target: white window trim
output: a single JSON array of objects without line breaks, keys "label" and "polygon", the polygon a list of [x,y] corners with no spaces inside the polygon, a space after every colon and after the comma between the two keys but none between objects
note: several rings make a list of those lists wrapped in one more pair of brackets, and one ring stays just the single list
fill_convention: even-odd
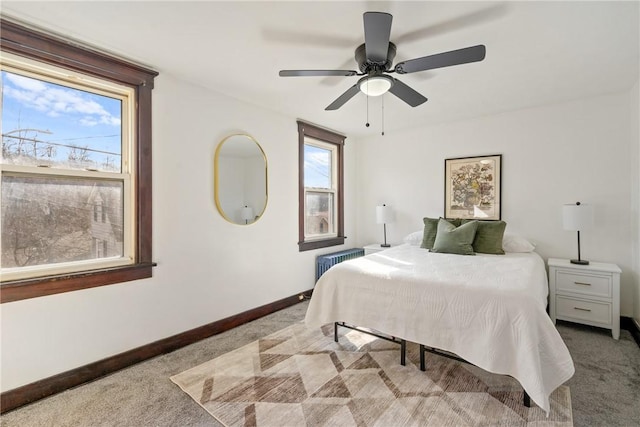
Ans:
[{"label": "white window trim", "polygon": [[[337,224],[336,225],[337,218],[338,182],[337,164],[338,158],[338,147],[334,144],[325,142],[306,136],[304,140],[304,145],[308,145],[327,150],[331,152],[331,188],[304,187],[305,232],[304,236],[306,241],[315,241],[338,237]],[[307,234],[306,229],[307,195],[309,192],[318,193],[333,193],[333,199],[331,208],[332,212],[329,223],[332,233],[316,234]]]},{"label": "white window trim", "polygon": [[306,202],[308,193],[328,193],[333,194],[333,199],[331,205],[332,214],[329,219],[329,228],[334,231],[332,233],[316,234],[306,234],[306,222],[305,225],[305,241],[323,240],[328,238],[332,238],[337,237],[336,224],[335,219],[337,215],[336,198],[337,200],[337,191],[333,190],[326,189],[310,188],[305,187],[304,191],[305,195],[305,214],[307,210]]}]

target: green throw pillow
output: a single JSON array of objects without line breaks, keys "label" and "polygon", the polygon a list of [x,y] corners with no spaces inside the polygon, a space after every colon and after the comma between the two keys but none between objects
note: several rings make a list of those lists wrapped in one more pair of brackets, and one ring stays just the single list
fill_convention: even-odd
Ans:
[{"label": "green throw pillow", "polygon": [[[438,223],[441,218],[430,218],[427,217],[423,218],[424,226],[423,240],[420,248],[428,249],[432,249],[437,235]],[[445,220],[457,227],[461,225],[462,219],[447,219]]]},{"label": "green throw pillow", "polygon": [[470,221],[457,227],[446,220],[440,219],[438,223],[436,238],[431,252],[448,253],[464,255],[475,255],[472,244],[474,240],[478,224],[478,221]]},{"label": "green throw pillow", "polygon": [[443,218],[447,221],[452,224],[456,227],[459,227],[461,224],[462,226],[463,219],[457,218],[449,219],[451,218]]},{"label": "green throw pillow", "polygon": [[432,249],[437,233],[437,229],[438,219],[434,218],[428,218],[423,218],[424,226],[423,240],[422,241],[421,248],[428,249]]},{"label": "green throw pillow", "polygon": [[[472,245],[475,252],[480,253],[504,255],[505,251],[503,250],[502,243],[506,226],[506,222],[502,221],[476,221],[478,224],[474,240]],[[463,220],[463,224],[472,221],[470,220]]]}]

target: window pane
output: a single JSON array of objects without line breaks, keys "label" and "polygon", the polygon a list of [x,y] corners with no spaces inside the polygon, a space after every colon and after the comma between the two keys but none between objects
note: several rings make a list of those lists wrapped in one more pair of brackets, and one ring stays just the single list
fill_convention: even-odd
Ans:
[{"label": "window pane", "polygon": [[2,243],[1,268],[32,266],[110,257],[119,257],[123,255],[123,184],[119,182],[109,182],[86,179],[76,179],[45,177],[27,177],[3,176],[1,197]]},{"label": "window pane", "polygon": [[304,186],[308,188],[324,188],[328,189],[332,188],[331,181],[332,173],[331,169],[332,151],[328,149],[321,148],[308,144],[304,144]]},{"label": "window pane", "polygon": [[5,71],[1,71],[2,97],[2,162],[8,164],[31,165],[46,165],[57,168],[76,169],[90,169],[120,172],[122,167],[122,133],[121,128],[122,106],[121,100]]},{"label": "window pane", "polygon": [[306,193],[306,235],[310,236],[315,235],[335,234],[333,227],[334,222],[333,211],[334,193],[314,192],[310,191]]}]

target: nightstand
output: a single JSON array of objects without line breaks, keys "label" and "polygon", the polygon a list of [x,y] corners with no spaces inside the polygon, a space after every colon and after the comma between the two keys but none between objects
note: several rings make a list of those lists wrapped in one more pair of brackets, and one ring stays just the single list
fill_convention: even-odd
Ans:
[{"label": "nightstand", "polygon": [[373,243],[375,244],[371,244],[364,246],[364,251],[365,255],[367,255],[382,251],[390,248],[388,247],[382,247],[381,248],[380,243]]},{"label": "nightstand", "polygon": [[548,259],[550,292],[549,297],[549,313],[554,325],[558,319],[611,329],[613,338],[618,340],[620,329],[620,268],[615,264],[592,262],[588,265],[581,265],[571,264],[568,259],[561,259],[552,258]]}]

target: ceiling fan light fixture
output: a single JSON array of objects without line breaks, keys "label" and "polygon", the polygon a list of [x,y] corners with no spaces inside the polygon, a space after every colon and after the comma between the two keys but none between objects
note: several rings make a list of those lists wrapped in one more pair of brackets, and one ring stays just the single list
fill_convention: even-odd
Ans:
[{"label": "ceiling fan light fixture", "polygon": [[359,80],[358,85],[359,89],[364,93],[369,96],[379,96],[387,92],[393,85],[393,80],[391,77],[384,75],[377,75],[373,76],[368,76],[363,78]]}]

